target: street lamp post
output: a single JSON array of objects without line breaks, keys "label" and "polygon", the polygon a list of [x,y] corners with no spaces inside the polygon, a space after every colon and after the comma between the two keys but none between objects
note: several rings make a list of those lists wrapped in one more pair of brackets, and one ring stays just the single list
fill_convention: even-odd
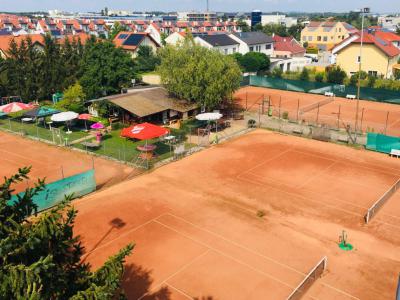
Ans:
[{"label": "street lamp post", "polygon": [[363,45],[364,29],[364,20],[365,14],[369,13],[370,12],[370,8],[366,7],[362,9],[361,8],[362,21],[361,28],[360,45],[359,60],[358,58],[359,68],[358,74],[357,93],[356,111],[355,130],[355,136],[354,140],[356,143],[357,137],[358,117],[359,110],[360,92],[361,79],[362,63],[362,49]]}]

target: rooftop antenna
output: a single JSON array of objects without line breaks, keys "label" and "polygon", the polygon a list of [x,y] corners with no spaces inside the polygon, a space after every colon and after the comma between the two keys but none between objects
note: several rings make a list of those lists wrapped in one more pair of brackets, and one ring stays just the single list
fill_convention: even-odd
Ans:
[{"label": "rooftop antenna", "polygon": [[206,0],[206,12],[209,12],[209,0]]}]

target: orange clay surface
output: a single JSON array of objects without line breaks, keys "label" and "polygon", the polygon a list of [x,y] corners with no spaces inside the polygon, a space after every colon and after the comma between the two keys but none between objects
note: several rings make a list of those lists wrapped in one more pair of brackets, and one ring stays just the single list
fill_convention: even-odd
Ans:
[{"label": "orange clay surface", "polygon": [[[264,98],[265,102],[265,114],[267,110],[269,99],[273,108],[273,114],[278,117],[279,113],[288,112],[289,119],[293,120],[297,120],[297,112],[299,106],[299,111],[313,104],[327,99],[327,97],[320,95],[278,90],[259,87],[245,87],[236,92],[234,97],[242,107],[250,111],[258,112],[260,104]],[[400,105],[361,100],[359,105],[358,128],[362,127],[364,132],[368,130],[380,133],[385,133],[386,126],[386,133],[392,135],[400,135]],[[356,117],[356,109],[357,101],[338,97],[335,97],[333,102],[320,106],[319,113],[317,108],[299,115],[299,120],[303,120],[307,122],[325,124],[335,127],[343,128],[347,125],[354,129]],[[279,102],[281,107],[279,110]]]},{"label": "orange clay surface", "polygon": [[94,157],[92,161],[92,156],[82,153],[66,149],[27,139],[10,134],[0,132],[0,178],[14,174],[22,167],[33,166],[29,176],[31,180],[20,183],[16,187],[16,192],[26,189],[27,185],[32,186],[39,179],[46,177],[46,183],[50,183],[54,181],[62,179],[63,174],[66,177],[91,169],[94,160],[97,188],[109,186],[123,180],[133,172],[136,172],[132,168],[104,159]]},{"label": "orange clay surface", "polygon": [[[127,258],[124,286],[129,299],[269,299],[274,300],[285,299],[301,281],[309,270],[324,256],[328,257],[328,268],[308,291],[303,299],[360,299],[367,300],[394,299],[400,266],[400,197],[397,193],[367,226],[363,222],[363,217],[368,208],[400,177],[400,160],[377,153],[260,130],[248,134],[162,167],[150,173],[119,184],[75,201],[74,204],[79,211],[75,229],[80,236],[86,249],[85,260],[97,268],[111,255],[130,242],[136,243],[133,253]],[[338,242],[342,230],[346,230],[349,242],[355,246],[354,251],[346,252],[339,249]],[[258,211],[265,211],[265,217],[256,216]]]}]

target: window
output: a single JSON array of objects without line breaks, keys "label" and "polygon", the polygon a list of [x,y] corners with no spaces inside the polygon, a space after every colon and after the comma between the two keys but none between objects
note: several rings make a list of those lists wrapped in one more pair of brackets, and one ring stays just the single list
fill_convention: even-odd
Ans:
[{"label": "window", "polygon": [[303,41],[307,41],[307,36],[303,36]]},{"label": "window", "polygon": [[339,28],[339,32],[341,32],[341,28]]},{"label": "window", "polygon": [[265,47],[266,50],[270,50],[272,48],[271,44],[267,44]]},{"label": "window", "polygon": [[359,56],[357,56],[357,63],[360,63],[361,61],[361,57]]},{"label": "window", "polygon": [[234,46],[233,50],[233,53],[236,53],[236,48]]},{"label": "window", "polygon": [[368,76],[373,77],[377,77],[377,73],[378,75],[377,71],[368,71]]},{"label": "window", "polygon": [[250,48],[249,46],[249,51],[254,51],[254,47],[252,45]]},{"label": "window", "polygon": [[328,38],[327,36],[324,36],[323,39],[324,42],[327,42]]},{"label": "window", "polygon": [[228,49],[224,49],[225,56],[226,55],[228,54]]},{"label": "window", "polygon": [[308,38],[308,41],[312,41],[313,39],[312,35],[311,37],[310,35]]},{"label": "window", "polygon": [[317,36],[317,41],[321,41],[321,36]]}]

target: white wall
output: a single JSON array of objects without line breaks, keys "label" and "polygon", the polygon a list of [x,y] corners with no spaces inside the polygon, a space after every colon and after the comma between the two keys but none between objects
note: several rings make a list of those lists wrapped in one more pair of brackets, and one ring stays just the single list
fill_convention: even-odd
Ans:
[{"label": "white wall", "polygon": [[184,37],[178,33],[176,32],[174,32],[165,39],[165,42],[170,45],[175,45],[179,42],[184,40]]},{"label": "white wall", "polygon": [[303,57],[292,57],[294,58],[286,59],[272,59],[270,69],[272,70],[277,67],[281,67],[284,72],[289,71],[299,71],[303,69],[305,67],[310,65],[312,61],[311,62],[311,58]]},{"label": "white wall", "polygon": [[194,38],[195,42],[203,47],[205,47],[209,49],[212,49],[217,50],[223,54],[227,55],[239,52],[239,45],[230,45],[214,47],[208,43],[204,40],[199,37]]},{"label": "white wall", "polygon": [[[251,47],[253,52],[258,52],[263,53],[269,56],[272,56],[273,52],[273,43],[268,44],[263,43],[265,44],[250,45],[250,46],[245,43],[240,39],[234,35],[232,34],[228,36],[230,37],[239,43],[239,51],[237,51],[243,55],[249,52],[251,52]],[[266,49],[266,45],[270,45],[270,49]]]}]

